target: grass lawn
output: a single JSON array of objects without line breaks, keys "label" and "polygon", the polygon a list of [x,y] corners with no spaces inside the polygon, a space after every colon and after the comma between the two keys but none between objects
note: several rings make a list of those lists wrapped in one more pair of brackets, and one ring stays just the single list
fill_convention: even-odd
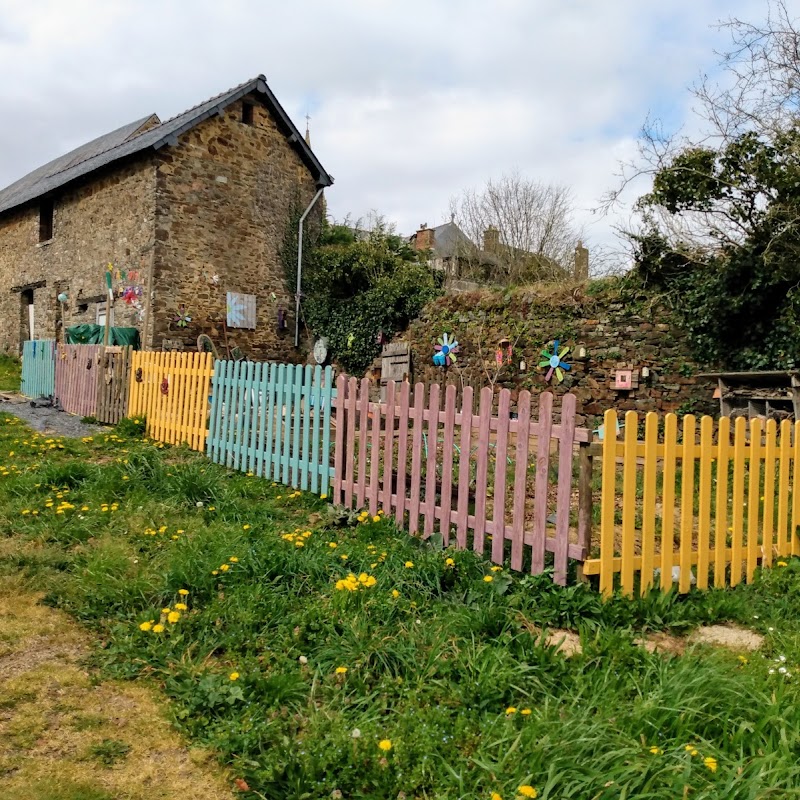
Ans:
[{"label": "grass lawn", "polygon": [[4,354],[0,354],[0,391],[19,391],[21,378],[21,363],[19,359]]},{"label": "grass lawn", "polygon": [[[35,434],[14,418],[0,414],[0,585],[44,592],[44,602],[83,624],[93,644],[94,680],[157,687],[171,720],[192,744],[215,751],[240,797],[288,800],[331,798],[576,798],[800,798],[800,560],[764,573],[756,584],[722,592],[602,602],[589,587],[555,588],[547,577],[511,576],[472,555],[415,541],[386,521],[336,513],[325,501],[255,477],[228,473],[197,454],[145,442],[132,422],[92,440],[58,440]],[[766,635],[761,652],[746,655],[702,645],[689,645],[681,655],[649,652],[635,642],[645,631],[687,632],[699,624],[733,619]],[[0,638],[0,786],[37,758],[39,738],[21,736],[9,746],[4,721],[32,700],[25,694],[3,693],[4,641]],[[120,733],[93,751],[96,776],[122,769],[136,743]],[[583,652],[567,658],[536,632],[547,626],[580,631]],[[64,791],[47,800],[94,798]]]}]

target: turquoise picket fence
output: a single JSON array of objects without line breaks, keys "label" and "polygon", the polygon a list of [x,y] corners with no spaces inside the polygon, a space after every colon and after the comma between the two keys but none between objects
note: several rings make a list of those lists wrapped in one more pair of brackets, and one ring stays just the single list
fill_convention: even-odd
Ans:
[{"label": "turquoise picket fence", "polygon": [[23,342],[21,387],[20,391],[22,395],[32,398],[53,396],[55,391],[55,358],[56,342],[52,340],[31,340]]},{"label": "turquoise picket fence", "polygon": [[206,449],[210,459],[229,468],[247,472],[318,494],[327,494],[333,474],[332,453],[332,407],[336,392],[331,368],[269,363],[216,361],[213,379],[209,428]]}]

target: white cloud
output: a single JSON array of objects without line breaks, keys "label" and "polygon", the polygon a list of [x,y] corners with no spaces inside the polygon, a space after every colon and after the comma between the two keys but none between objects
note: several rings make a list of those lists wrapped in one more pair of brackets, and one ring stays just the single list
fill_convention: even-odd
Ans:
[{"label": "white cloud", "polygon": [[613,219],[592,217],[590,210],[614,181],[618,158],[632,153],[637,130],[651,108],[682,121],[690,112],[685,86],[716,61],[712,49],[724,42],[711,26],[730,13],[756,18],[765,11],[760,0],[673,0],[669,5],[648,0],[560,0],[404,0],[299,0],[291,4],[260,0],[115,0],[114,4],[97,0],[0,0],[0,112],[0,185],[4,185],[56,155],[106,131],[154,111],[164,118],[263,71],[282,103],[299,125],[310,108],[314,148],[337,182],[328,195],[329,210],[337,216],[380,210],[409,233],[421,222],[437,223],[446,217],[449,198],[463,188],[515,167],[538,180],[565,183],[575,190],[578,218],[589,225],[594,242],[608,242]]}]

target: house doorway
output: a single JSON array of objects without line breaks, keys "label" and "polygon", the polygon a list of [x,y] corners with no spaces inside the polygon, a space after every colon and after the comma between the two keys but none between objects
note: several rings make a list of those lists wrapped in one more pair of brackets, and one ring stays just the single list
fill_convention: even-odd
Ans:
[{"label": "house doorway", "polygon": [[34,293],[34,289],[26,289],[21,292],[21,325],[22,341],[35,339],[35,316]]}]

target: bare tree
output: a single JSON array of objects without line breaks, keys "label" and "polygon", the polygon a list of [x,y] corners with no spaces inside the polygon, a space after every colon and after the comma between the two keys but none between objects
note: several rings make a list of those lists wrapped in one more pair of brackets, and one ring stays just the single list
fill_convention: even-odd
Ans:
[{"label": "bare tree", "polygon": [[[692,141],[679,132],[665,132],[659,120],[647,119],[641,130],[636,158],[620,165],[617,186],[607,194],[600,207],[604,211],[610,210],[634,187],[648,188],[654,176],[666,168],[674,168],[678,156],[693,147],[721,148],[746,133],[753,133],[765,141],[771,141],[800,121],[800,24],[791,15],[786,0],[767,0],[767,17],[758,24],[732,17],[717,26],[730,34],[730,46],[725,52],[718,52],[721,78],[713,80],[703,74],[691,91],[696,100],[694,111],[703,121],[703,133]],[[673,245],[700,251],[713,250],[739,244],[752,232],[753,216],[732,215],[727,202],[719,202],[702,211],[667,212],[649,205],[641,222],[643,228],[657,227]],[[751,191],[754,212],[774,198]],[[741,186],[730,186],[731,192],[741,191]],[[687,180],[696,177],[687,173]]]},{"label": "bare tree", "polygon": [[461,254],[462,258],[470,256],[477,271],[483,271],[485,278],[506,284],[517,284],[537,280],[562,280],[571,275],[575,247],[582,233],[572,222],[573,198],[570,190],[564,186],[543,184],[513,172],[488,180],[480,190],[469,189],[451,200],[451,218],[477,247],[471,254]]}]

